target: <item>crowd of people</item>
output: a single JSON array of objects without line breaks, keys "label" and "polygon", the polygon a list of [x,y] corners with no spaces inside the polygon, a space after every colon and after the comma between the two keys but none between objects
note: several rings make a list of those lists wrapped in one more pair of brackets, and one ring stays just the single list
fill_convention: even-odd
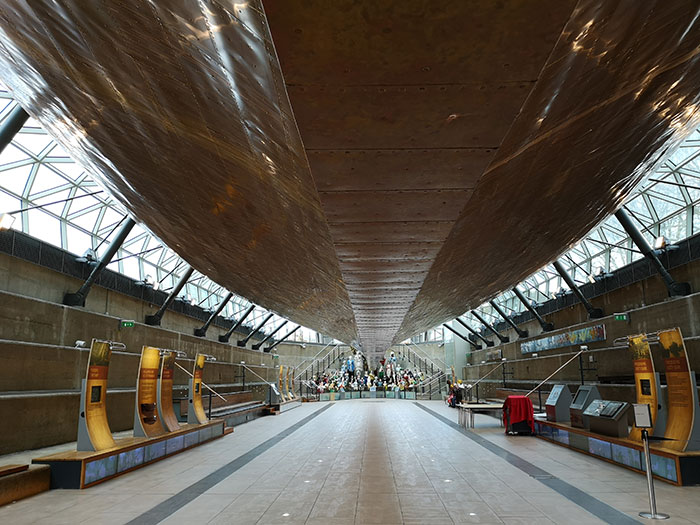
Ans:
[{"label": "crowd of people", "polygon": [[386,358],[380,361],[376,368],[370,369],[365,358],[360,351],[356,351],[346,359],[338,370],[328,371],[319,377],[314,376],[310,383],[317,393],[379,390],[412,391],[422,384],[425,378],[423,372],[416,369],[402,368],[393,352]]},{"label": "crowd of people", "polygon": [[467,389],[460,378],[456,383],[450,383],[448,395],[446,399],[447,404],[451,407],[454,408],[465,400],[467,395]]}]

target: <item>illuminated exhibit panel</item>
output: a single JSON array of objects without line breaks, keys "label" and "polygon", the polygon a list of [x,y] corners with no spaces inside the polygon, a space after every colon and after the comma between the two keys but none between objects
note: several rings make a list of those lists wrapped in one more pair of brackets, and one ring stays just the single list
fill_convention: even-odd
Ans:
[{"label": "illuminated exhibit panel", "polygon": [[158,414],[165,428],[171,432],[180,429],[180,425],[174,411],[173,402],[173,383],[175,362],[177,354],[173,351],[164,351],[161,361],[161,367],[158,382]]},{"label": "illuminated exhibit panel", "polygon": [[[655,372],[654,364],[648,340],[645,334],[628,336],[628,344],[633,359],[636,400],[637,404],[646,404],[650,407],[652,427],[648,431],[651,436],[663,436],[665,431],[667,415],[666,402],[662,394],[660,385],[659,374]],[[633,428],[630,433],[629,438],[634,440],[641,441],[641,429]]]},{"label": "illuminated exhibit panel", "polygon": [[98,451],[113,448],[115,444],[108,422],[106,408],[107,383],[109,366],[112,349],[116,344],[112,342],[93,339],[91,344],[86,377],[82,382],[78,427],[77,450],[82,451]]},{"label": "illuminated exhibit panel", "polygon": [[203,375],[203,370],[207,355],[198,353],[195,358],[193,372],[189,382],[188,413],[187,422],[191,424],[201,424],[206,423],[208,419],[204,410],[202,401]]},{"label": "illuminated exhibit panel", "polygon": [[164,434],[166,430],[159,415],[158,404],[158,379],[160,360],[160,349],[144,345],[141,356],[136,391],[134,422],[134,436],[143,437],[154,437]]},{"label": "illuminated exhibit panel", "polygon": [[697,410],[698,400],[695,373],[690,368],[685,346],[681,332],[679,328],[658,332],[662,354],[664,358],[668,401],[668,419],[664,438],[669,440],[666,445],[668,448],[680,451],[689,451],[700,450],[700,423],[697,416]]}]

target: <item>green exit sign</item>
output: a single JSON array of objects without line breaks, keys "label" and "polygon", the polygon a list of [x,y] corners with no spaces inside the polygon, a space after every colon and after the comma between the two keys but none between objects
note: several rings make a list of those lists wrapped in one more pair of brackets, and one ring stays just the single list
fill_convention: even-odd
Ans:
[{"label": "green exit sign", "polygon": [[617,313],[615,314],[614,315],[614,319],[617,321],[622,321],[626,322],[629,321],[629,315],[626,313]]},{"label": "green exit sign", "polygon": [[131,328],[135,326],[135,321],[131,320],[121,320],[120,323],[120,328]]}]

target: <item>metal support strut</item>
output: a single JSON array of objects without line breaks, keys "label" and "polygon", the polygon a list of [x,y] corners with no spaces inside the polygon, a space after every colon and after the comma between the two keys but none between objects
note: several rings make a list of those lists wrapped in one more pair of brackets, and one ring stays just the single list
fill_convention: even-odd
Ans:
[{"label": "metal support strut", "polygon": [[212,313],[203,326],[194,330],[194,335],[200,337],[205,337],[208,329],[211,324],[216,318],[223,310],[234,295],[230,291],[218,306],[215,312]]},{"label": "metal support strut", "polygon": [[517,287],[513,287],[512,291],[525,307],[537,320],[542,328],[543,332],[548,332],[554,330],[554,325],[550,322],[546,322]]},{"label": "metal support strut", "polygon": [[443,327],[444,327],[462,339],[470,344],[474,345],[474,343],[465,336],[454,329],[450,326],[444,322]]},{"label": "metal support strut", "polygon": [[593,306],[585,297],[574,281],[566,271],[559,261],[555,260],[552,264],[556,270],[572,291],[583,305],[587,311],[590,319],[598,319],[603,317],[604,313],[602,309],[593,307]]},{"label": "metal support strut", "polygon": [[136,223],[133,219],[129,217],[124,222],[118,231],[115,237],[108,247],[106,251],[83,284],[77,292],[64,294],[63,305],[74,306],[85,306],[85,302],[92,286],[102,272],[111,261],[114,256],[125,240]]},{"label": "metal support strut", "polygon": [[642,234],[633,222],[625,210],[621,208],[615,214],[615,216],[641,252],[653,265],[664,281],[670,297],[690,295],[691,291],[690,284],[686,282],[676,282],[660,261],[656,253],[648,243]]},{"label": "metal support strut", "polygon": [[472,310],[471,312],[474,317],[482,323],[485,327],[496,335],[501,342],[501,343],[505,343],[509,342],[509,338],[502,335],[498,332],[481,316],[476,311]]},{"label": "metal support strut", "polygon": [[283,323],[282,323],[265,337],[261,342],[252,346],[253,350],[257,350],[265,343],[271,338],[283,327],[289,322],[285,320]]},{"label": "metal support strut", "polygon": [[272,345],[264,349],[264,352],[269,352],[273,349],[278,345],[284,341],[302,327],[298,325],[284,336]]},{"label": "metal support strut", "polygon": [[230,338],[233,333],[244,321],[253,311],[255,309],[255,305],[251,305],[244,313],[232,326],[225,334],[219,335],[218,340],[224,343],[228,342]]},{"label": "metal support strut", "polygon": [[183,274],[178,282],[170,293],[161,307],[156,313],[145,317],[145,324],[152,326],[160,326],[161,321],[164,314],[167,309],[183,288],[192,275],[195,270],[190,266],[187,271]]},{"label": "metal support strut", "polygon": [[528,332],[519,328],[514,322],[511,318],[509,318],[501,308],[494,300],[490,300],[489,303],[494,309],[517,333],[519,338],[524,338],[528,337]]},{"label": "metal support strut", "polygon": [[236,344],[240,347],[245,347],[248,342],[273,316],[273,313],[269,313],[258,326],[251,331],[243,340],[238,340]]},{"label": "metal support strut", "polygon": [[494,342],[488,340],[478,332],[471,327],[458,317],[458,318],[454,319],[461,325],[475,336],[480,339],[485,343],[488,348],[494,346]]},{"label": "metal support strut", "polygon": [[6,146],[10,144],[14,137],[18,133],[29,118],[29,114],[18,105],[17,105],[5,120],[0,128],[0,154],[4,150]]}]

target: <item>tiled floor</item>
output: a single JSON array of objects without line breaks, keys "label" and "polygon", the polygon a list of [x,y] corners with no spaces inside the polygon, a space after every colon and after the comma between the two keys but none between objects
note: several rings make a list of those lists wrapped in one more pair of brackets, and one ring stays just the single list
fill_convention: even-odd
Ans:
[{"label": "tiled floor", "polygon": [[[415,523],[582,524],[603,523],[593,515],[410,402],[402,400],[356,400],[337,403],[224,479],[184,505],[177,505],[163,522],[196,524],[299,523],[331,525]],[[274,417],[263,418],[236,428],[232,435],[84,491],[53,491],[0,508],[0,523],[66,523],[115,524],[149,516],[143,514],[174,495],[198,494],[196,482],[328,404],[312,403]],[[477,432],[482,436],[613,507],[636,518],[638,512],[647,508],[645,480],[642,476],[535,438],[504,436],[495,419],[477,415]],[[656,483],[660,511],[671,513],[670,523],[700,523],[700,487],[682,488]],[[426,406],[456,422],[456,413],[439,402],[423,402]]]}]

